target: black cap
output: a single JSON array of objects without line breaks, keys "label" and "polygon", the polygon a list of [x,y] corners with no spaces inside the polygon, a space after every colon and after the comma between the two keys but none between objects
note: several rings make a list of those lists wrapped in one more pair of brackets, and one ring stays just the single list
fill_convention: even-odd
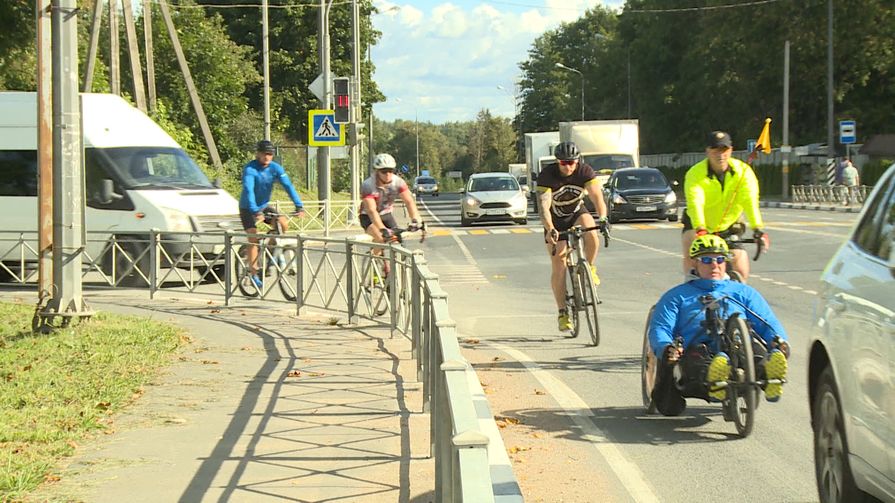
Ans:
[{"label": "black cap", "polygon": [[708,148],[732,147],[732,141],[730,136],[728,133],[721,131],[712,131],[708,136],[706,144]]},{"label": "black cap", "polygon": [[262,140],[257,143],[256,148],[256,152],[275,153],[275,148],[272,142],[266,140]]}]

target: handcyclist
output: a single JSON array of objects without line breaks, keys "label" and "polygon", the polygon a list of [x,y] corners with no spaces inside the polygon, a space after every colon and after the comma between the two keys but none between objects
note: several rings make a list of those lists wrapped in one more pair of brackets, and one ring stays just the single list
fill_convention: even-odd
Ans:
[{"label": "handcyclist", "polygon": [[[258,234],[257,225],[263,221],[273,226],[274,212],[268,207],[275,182],[279,182],[289,195],[295,206],[295,215],[300,217],[303,213],[303,203],[282,166],[273,160],[275,148],[272,142],[264,139],[256,143],[255,158],[243,168],[242,183],[243,187],[239,202],[240,216],[243,227],[248,234]],[[248,249],[248,268],[253,281],[258,288],[262,288],[262,279],[257,275],[258,237],[250,237]],[[288,225],[288,221],[285,215],[278,215],[280,229],[285,231]]]},{"label": "handcyclist", "polygon": [[[373,160],[373,174],[363,181],[361,188],[361,204],[359,220],[366,233],[377,243],[384,243],[398,226],[393,214],[393,206],[396,199],[400,197],[408,210],[411,220],[408,230],[412,232],[420,229],[422,223],[415,200],[405,181],[400,177],[395,175],[396,162],[393,156],[387,153],[380,153]],[[376,255],[382,255],[382,248],[375,248],[372,252]],[[387,275],[388,262],[383,265]]]},{"label": "handcyclist", "polygon": [[[576,225],[586,228],[592,228],[596,225],[593,217],[584,206],[584,196],[590,198],[599,216],[599,226],[604,233],[608,229],[607,210],[603,197],[601,184],[590,166],[580,161],[580,151],[574,142],[562,142],[555,147],[554,154],[557,161],[546,166],[538,176],[537,183],[540,205],[540,216],[543,226],[548,255],[551,260],[551,285],[558,310],[558,327],[560,331],[571,331],[573,327],[569,314],[565,309],[566,291],[564,253],[566,249],[566,238],[559,234]],[[595,265],[600,240],[594,230],[584,233],[584,255],[591,267],[591,273],[595,285],[601,284]]]},{"label": "handcyclist", "polygon": [[[730,228],[739,221],[741,214],[745,213],[756,240],[762,239],[764,251],[769,249],[770,239],[763,230],[764,226],[759,208],[759,184],[751,167],[746,163],[732,157],[732,140],[728,133],[721,131],[713,131],[708,136],[706,144],[706,158],[689,168],[685,176],[684,189],[687,205],[682,220],[683,226],[682,245],[684,277],[689,277],[694,264],[687,254],[694,237],[711,233],[726,237],[730,232]],[[742,246],[734,244],[731,266],[742,275],[743,280],[748,278],[750,267],[748,257]]]},{"label": "handcyclist", "polygon": [[[659,362],[652,398],[663,415],[679,415],[685,408],[685,396],[710,400],[725,400],[727,388],[709,389],[705,383],[726,380],[730,373],[730,357],[716,347],[716,343],[704,329],[705,313],[701,298],[708,294],[717,299],[725,299],[720,302],[722,320],[739,312],[763,342],[753,344],[757,379],[785,379],[790,349],[784,329],[766,301],[757,290],[747,285],[729,280],[726,274],[727,262],[730,256],[728,245],[721,237],[711,234],[695,237],[687,256],[695,261],[698,278],[677,286],[666,292],[655,306],[648,330],[649,343]],[[782,384],[767,384],[764,389],[767,401],[777,401],[782,393]],[[674,365],[680,369],[679,386],[675,385]]]}]

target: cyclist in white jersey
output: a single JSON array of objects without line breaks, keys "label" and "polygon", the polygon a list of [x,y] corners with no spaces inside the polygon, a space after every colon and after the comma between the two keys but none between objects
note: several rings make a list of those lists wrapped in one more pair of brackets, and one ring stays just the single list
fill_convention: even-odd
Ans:
[{"label": "cyclist in white jersey", "polygon": [[421,219],[414,199],[405,181],[394,174],[396,167],[396,161],[390,154],[382,153],[374,157],[373,165],[374,173],[361,184],[361,193],[360,224],[376,243],[384,243],[392,230],[398,227],[393,215],[393,204],[399,196],[408,210],[411,220],[408,230],[413,232],[421,227]]}]

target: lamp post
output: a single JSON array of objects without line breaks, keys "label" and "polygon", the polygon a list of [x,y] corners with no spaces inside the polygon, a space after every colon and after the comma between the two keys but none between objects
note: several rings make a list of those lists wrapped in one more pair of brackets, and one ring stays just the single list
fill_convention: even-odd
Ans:
[{"label": "lamp post", "polygon": [[502,85],[498,84],[495,88],[504,92],[511,97],[513,102],[514,120],[516,115],[518,115],[517,98],[515,94],[516,92],[512,93]]},{"label": "lamp post", "polygon": [[583,73],[576,69],[567,66],[561,63],[557,62],[555,65],[556,67],[579,74],[581,81],[581,120],[583,121],[585,118],[584,91],[584,84]]}]

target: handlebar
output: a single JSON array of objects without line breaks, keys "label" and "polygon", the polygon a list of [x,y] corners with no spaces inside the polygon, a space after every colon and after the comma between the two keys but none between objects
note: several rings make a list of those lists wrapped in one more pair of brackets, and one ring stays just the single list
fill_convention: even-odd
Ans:
[{"label": "handlebar", "polygon": [[[611,238],[610,227],[609,223],[607,221],[605,225],[599,225],[588,227],[574,226],[567,230],[557,233],[557,241],[564,237],[568,238],[570,236],[580,237],[583,234],[595,230],[599,230],[603,236],[604,240],[604,247],[608,247]],[[556,254],[555,244],[552,251],[552,255]]]},{"label": "handlebar", "polygon": [[741,238],[735,234],[729,236],[723,237],[730,247],[731,243],[756,244],[756,251],[753,257],[753,261],[757,261],[761,255],[764,249],[764,240],[760,238]]},{"label": "handlebar", "polygon": [[427,234],[427,228],[425,223],[422,223],[417,229],[401,228],[389,229],[387,228],[382,230],[382,236],[384,241],[389,244],[401,244],[404,242],[404,238],[403,234],[407,233],[420,232],[420,241],[421,243],[425,241]]}]

